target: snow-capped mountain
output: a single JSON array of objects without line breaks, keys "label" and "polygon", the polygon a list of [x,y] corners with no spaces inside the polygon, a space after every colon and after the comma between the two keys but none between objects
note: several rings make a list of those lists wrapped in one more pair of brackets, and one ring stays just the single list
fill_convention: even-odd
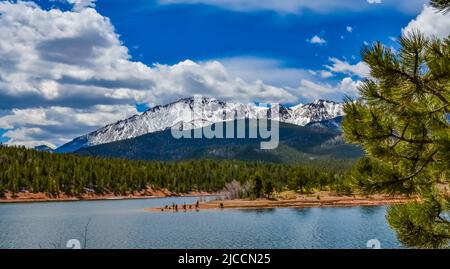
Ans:
[{"label": "snow-capped mountain", "polygon": [[335,118],[343,115],[343,109],[342,104],[324,100],[318,100],[309,104],[300,104],[289,108],[282,105],[278,105],[271,108],[264,107],[253,104],[247,104],[223,102],[213,98],[203,98],[197,101],[193,97],[184,99],[162,106],[156,106],[139,115],[135,115],[129,118],[109,125],[83,136],[79,137],[57,149],[56,152],[73,152],[80,148],[112,142],[131,138],[146,134],[164,130],[175,126],[179,128],[187,129],[204,127],[218,122],[241,119],[271,118],[274,113],[274,109],[278,109],[279,113],[279,121],[297,125],[304,126],[312,122],[318,122]]},{"label": "snow-capped mountain", "polygon": [[53,152],[54,150],[54,149],[46,145],[41,145],[34,147],[35,150],[45,152]]}]

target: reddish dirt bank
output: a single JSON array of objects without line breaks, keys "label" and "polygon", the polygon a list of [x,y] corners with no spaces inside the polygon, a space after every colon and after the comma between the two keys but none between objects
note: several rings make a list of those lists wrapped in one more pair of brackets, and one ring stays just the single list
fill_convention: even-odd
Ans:
[{"label": "reddish dirt bank", "polygon": [[[322,192],[314,195],[299,195],[295,198],[291,199],[283,199],[271,200],[267,199],[247,200],[243,200],[239,199],[235,200],[221,200],[205,202],[200,202],[197,208],[196,204],[186,205],[186,209],[184,209],[184,205],[178,205],[177,207],[179,212],[201,210],[226,209],[247,209],[270,208],[296,208],[319,207],[339,207],[362,206],[376,206],[398,204],[406,203],[415,199],[403,197],[391,197],[383,195],[361,196],[363,195],[345,196],[339,196],[335,194]],[[164,207],[146,208],[145,210],[149,212],[173,212],[174,210],[170,204],[168,207]]]},{"label": "reddish dirt bank", "polygon": [[156,189],[148,188],[145,190],[131,193],[127,195],[116,195],[112,193],[108,194],[95,194],[91,193],[85,194],[81,196],[70,196],[63,193],[56,196],[54,196],[44,193],[32,193],[24,191],[17,194],[16,193],[16,197],[13,197],[12,193],[6,193],[6,198],[0,199],[0,203],[10,203],[33,202],[45,202],[68,201],[98,200],[110,200],[133,199],[140,199],[161,198],[166,197],[189,196],[201,196],[210,195],[209,193],[201,192],[178,193],[172,192],[166,189]]}]

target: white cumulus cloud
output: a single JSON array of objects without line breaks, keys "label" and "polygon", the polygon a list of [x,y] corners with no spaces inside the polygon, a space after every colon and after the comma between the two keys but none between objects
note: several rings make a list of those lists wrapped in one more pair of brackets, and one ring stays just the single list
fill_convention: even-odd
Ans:
[{"label": "white cumulus cloud", "polygon": [[299,81],[302,79],[313,79],[313,74],[308,70],[286,66],[282,61],[268,58],[264,58],[247,56],[241,56],[237,57],[233,57],[218,59],[232,75],[240,77],[247,81],[254,81],[261,80],[265,83],[279,87],[287,88],[297,86]]},{"label": "white cumulus cloud", "polygon": [[9,130],[3,135],[10,139],[7,144],[18,145],[35,146],[43,144],[54,146],[63,144],[76,136],[83,135],[88,131],[92,131],[103,126],[107,123],[115,122],[137,113],[136,108],[130,105],[99,105],[86,109],[79,109],[64,107],[56,107],[36,108],[14,109],[9,112],[0,118],[0,128]]},{"label": "white cumulus cloud", "polygon": [[3,60],[0,64],[0,107],[27,107],[38,104],[40,106],[66,106],[77,107],[101,104],[162,103],[194,94],[213,95],[219,98],[238,98],[242,101],[256,100],[282,102],[295,97],[282,88],[264,84],[260,81],[246,81],[232,74],[218,61],[209,61],[198,63],[187,60],[171,66],[159,64],[148,66],[140,62],[131,61],[127,48],[122,44],[109,19],[99,14],[93,9],[89,8],[74,12],[54,9],[47,11],[29,2],[0,2],[0,56]]},{"label": "white cumulus cloud", "polygon": [[358,96],[358,86],[360,86],[362,82],[356,79],[356,81],[349,77],[344,77],[341,81],[334,85],[327,83],[321,83],[308,80],[301,80],[299,88],[297,90],[304,96],[310,100],[318,99],[323,98],[328,99],[332,99],[336,100],[338,96],[342,99],[342,95],[347,95],[353,97]]},{"label": "white cumulus cloud", "polygon": [[365,78],[369,77],[370,73],[370,69],[368,65],[367,64],[363,62],[359,62],[355,64],[351,64],[346,61],[340,60],[336,58],[333,57],[329,59],[331,61],[331,65],[325,65],[326,68],[331,71],[337,73],[343,73],[349,75],[355,75],[361,78]]},{"label": "white cumulus cloud", "polygon": [[402,31],[403,34],[408,33],[414,30],[421,29],[419,30],[428,36],[435,36],[439,38],[447,38],[450,34],[450,16],[447,14],[443,14],[435,9],[429,6],[425,6],[420,14],[407,25]]},{"label": "white cumulus cloud", "polygon": [[82,10],[86,8],[91,8],[95,7],[95,4],[96,0],[68,0],[66,1],[73,5],[73,9],[74,11],[78,11]]},{"label": "white cumulus cloud", "polygon": [[[9,138],[9,143],[33,146],[40,144],[60,145],[75,137],[94,130],[107,124],[136,114],[135,103],[145,103],[151,105],[164,104],[180,98],[197,94],[214,97],[228,101],[250,102],[250,101],[292,103],[304,98],[310,99],[323,98],[337,99],[344,94],[355,95],[358,82],[349,77],[334,85],[317,81],[312,73],[306,70],[284,66],[280,61],[253,57],[238,57],[198,62],[186,60],[173,65],[161,64],[148,65],[132,60],[128,50],[120,40],[110,20],[97,12],[93,7],[96,1],[66,0],[74,5],[74,10],[64,11],[56,9],[44,10],[32,2],[0,2],[0,80],[0,129],[7,129],[3,136]],[[316,78],[325,79],[332,77],[336,73],[363,76],[368,72],[361,63],[354,65],[332,58],[332,65],[326,70],[315,72]],[[325,44],[325,40],[317,35],[309,40],[315,44]]]},{"label": "white cumulus cloud", "polygon": [[314,35],[313,37],[307,40],[307,42],[309,42],[313,44],[324,44],[328,42],[323,38],[319,37],[318,35]]},{"label": "white cumulus cloud", "polygon": [[[132,61],[127,48],[123,45],[110,20],[91,8],[94,1],[74,1],[74,11],[62,11],[57,9],[45,10],[32,2],[0,2],[0,75],[0,128],[9,129],[3,136],[10,139],[9,143],[30,145],[45,142],[56,145],[111,122],[128,117],[136,112],[134,104],[145,103],[152,105],[167,103],[176,99],[197,94],[216,97],[220,99],[247,102],[251,101],[270,102],[294,102],[299,99],[289,89],[268,84],[255,77],[242,78],[231,72],[219,61],[194,62],[187,60],[174,65],[157,64],[148,66],[140,62]],[[280,73],[298,72],[285,70]]]}]

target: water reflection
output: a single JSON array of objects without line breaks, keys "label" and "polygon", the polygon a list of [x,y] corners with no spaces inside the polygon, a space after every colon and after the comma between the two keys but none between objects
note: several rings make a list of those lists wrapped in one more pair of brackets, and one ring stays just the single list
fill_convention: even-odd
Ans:
[{"label": "water reflection", "polygon": [[295,212],[295,214],[299,216],[304,217],[310,214],[312,210],[312,208],[291,208],[290,210],[294,212]]},{"label": "water reflection", "polygon": [[263,248],[364,248],[368,239],[375,238],[380,240],[383,248],[396,248],[400,246],[394,234],[387,224],[384,216],[386,211],[386,207],[324,208],[292,208],[228,210],[213,210],[188,213],[151,213],[143,211],[144,208],[163,206],[167,204],[195,204],[197,197],[171,198],[140,200],[72,202],[66,203],[0,204],[0,248],[64,248],[67,240],[77,239],[83,242],[84,228],[88,219],[92,219],[88,231],[88,248],[242,248],[246,249]]},{"label": "water reflection", "polygon": [[381,210],[385,210],[381,207],[371,206],[361,206],[359,207],[358,207],[361,213],[361,214],[368,215],[372,215],[380,211]]},{"label": "water reflection", "polygon": [[276,209],[274,208],[256,208],[254,209],[233,209],[235,210],[244,213],[255,214],[259,215],[260,214],[270,214],[275,213]]}]

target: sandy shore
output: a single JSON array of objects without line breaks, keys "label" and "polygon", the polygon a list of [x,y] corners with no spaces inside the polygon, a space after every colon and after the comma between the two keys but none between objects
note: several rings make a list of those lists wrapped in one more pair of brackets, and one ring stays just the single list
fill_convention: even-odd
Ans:
[{"label": "sandy shore", "polygon": [[[341,207],[364,206],[380,206],[385,205],[400,204],[412,201],[412,198],[400,197],[391,197],[383,195],[361,196],[363,195],[345,196],[340,196],[330,193],[321,192],[313,195],[299,195],[295,198],[291,199],[273,199],[240,200],[242,199],[232,200],[221,200],[205,202],[200,202],[197,209],[195,204],[190,205],[186,205],[186,210],[184,210],[183,205],[178,205],[178,212],[188,211],[187,212],[199,210],[233,209],[249,209],[272,208],[297,208],[320,207]],[[162,207],[146,208],[145,211],[152,212],[174,212],[170,204],[168,208]]]},{"label": "sandy shore", "polygon": [[166,189],[157,190],[149,188],[143,191],[130,193],[129,195],[116,195],[112,193],[108,194],[85,194],[81,196],[70,196],[62,193],[57,196],[52,196],[48,194],[44,193],[39,193],[21,192],[15,195],[17,197],[13,197],[12,193],[6,193],[6,198],[0,199],[0,203],[19,203],[42,202],[84,201],[107,200],[143,199],[161,198],[168,197],[178,197],[201,196],[208,196],[213,194],[208,193],[204,192],[200,192],[178,193],[172,192]]}]

